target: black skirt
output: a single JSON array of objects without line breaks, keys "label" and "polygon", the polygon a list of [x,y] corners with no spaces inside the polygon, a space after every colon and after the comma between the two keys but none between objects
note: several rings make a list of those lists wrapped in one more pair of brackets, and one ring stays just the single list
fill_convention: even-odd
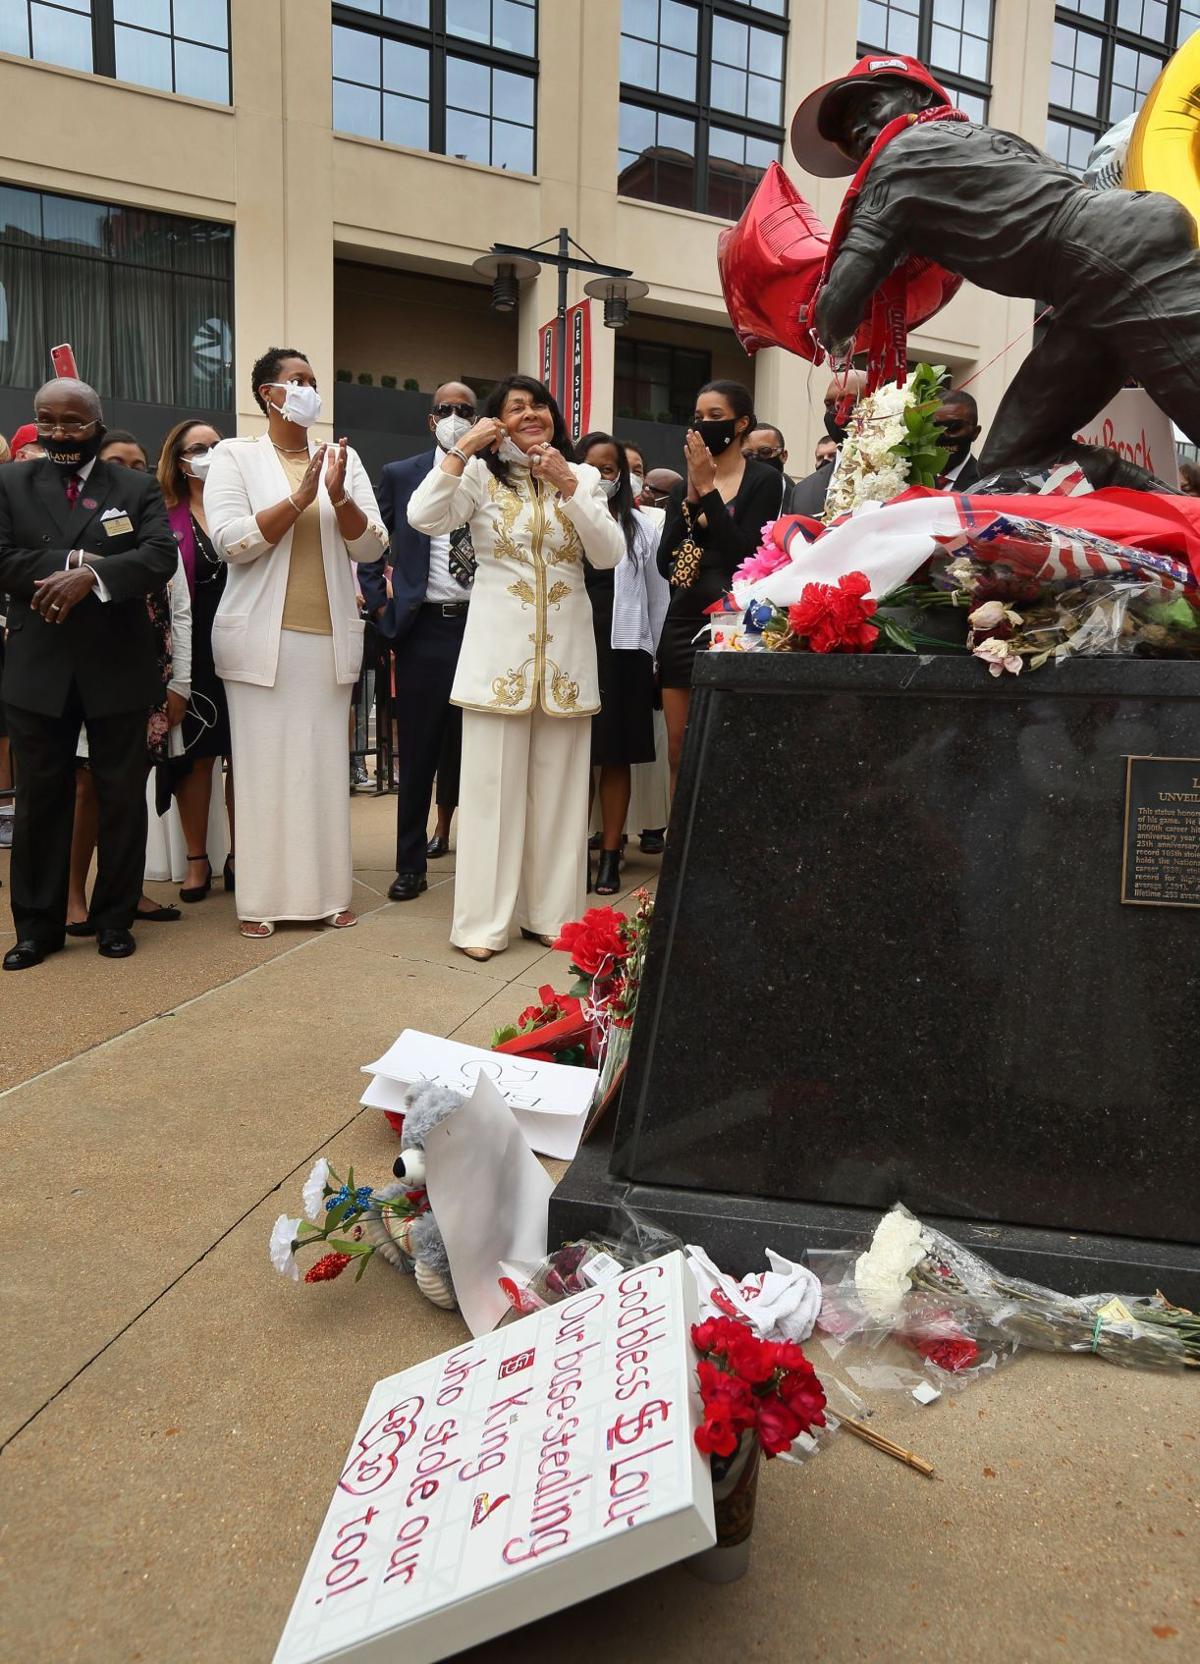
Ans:
[{"label": "black skirt", "polygon": [[653,661],[647,653],[636,649],[614,649],[611,645],[613,578],[610,572],[598,574],[588,569],[588,591],[592,602],[601,708],[592,718],[591,761],[593,766],[623,766],[651,762],[655,759],[653,718],[654,690]]}]

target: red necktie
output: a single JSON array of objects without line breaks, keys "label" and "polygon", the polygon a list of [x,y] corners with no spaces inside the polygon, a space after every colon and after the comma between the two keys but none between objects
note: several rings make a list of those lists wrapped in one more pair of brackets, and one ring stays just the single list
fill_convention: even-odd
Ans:
[{"label": "red necktie", "polygon": [[73,510],[77,503],[80,493],[80,481],[77,475],[72,473],[67,475],[65,482],[65,490],[68,507]]}]

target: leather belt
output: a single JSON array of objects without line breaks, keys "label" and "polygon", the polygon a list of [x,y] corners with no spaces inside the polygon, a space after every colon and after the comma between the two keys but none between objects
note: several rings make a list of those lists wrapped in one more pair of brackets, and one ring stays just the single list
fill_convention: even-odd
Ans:
[{"label": "leather belt", "polygon": [[464,616],[468,611],[469,601],[449,603],[422,603],[425,609],[439,614],[444,618],[454,618]]}]

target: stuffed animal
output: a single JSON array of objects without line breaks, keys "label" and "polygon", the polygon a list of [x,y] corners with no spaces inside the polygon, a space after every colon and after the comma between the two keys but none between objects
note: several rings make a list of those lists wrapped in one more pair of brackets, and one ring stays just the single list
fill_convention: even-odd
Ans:
[{"label": "stuffed animal", "polygon": [[[429,1210],[402,1219],[385,1209],[368,1220],[366,1234],[391,1265],[411,1267],[419,1289],[434,1304],[449,1311],[457,1308],[447,1252],[439,1227]],[[398,1183],[376,1191],[378,1201],[389,1201],[425,1188],[425,1141],[431,1130],[452,1115],[465,1100],[462,1095],[435,1084],[422,1083],[406,1093],[403,1134],[404,1149],[392,1166]]]}]

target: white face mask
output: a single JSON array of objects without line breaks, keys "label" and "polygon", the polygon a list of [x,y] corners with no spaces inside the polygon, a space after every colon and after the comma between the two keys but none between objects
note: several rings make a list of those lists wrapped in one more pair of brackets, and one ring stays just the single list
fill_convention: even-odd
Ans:
[{"label": "white face mask", "polygon": [[210,469],[213,453],[212,448],[210,450],[182,459],[186,471],[190,476],[200,480],[204,480]]},{"label": "white face mask", "polygon": [[439,420],[434,431],[436,442],[447,453],[469,432],[472,425],[468,420],[455,413]]},{"label": "white face mask", "polygon": [[600,488],[604,496],[611,501],[616,495],[619,488],[619,480],[613,480],[601,478],[600,483]]},{"label": "white face mask", "polygon": [[285,400],[278,408],[285,419],[304,428],[311,426],[320,416],[322,405],[321,396],[315,387],[297,382],[290,382],[286,384],[268,384],[285,390]]},{"label": "white face mask", "polygon": [[639,497],[644,487],[644,480],[642,475],[631,471],[630,479],[631,492],[635,499]]},{"label": "white face mask", "polygon": [[527,454],[506,434],[500,441],[497,451],[499,461],[529,467],[529,461]]}]

